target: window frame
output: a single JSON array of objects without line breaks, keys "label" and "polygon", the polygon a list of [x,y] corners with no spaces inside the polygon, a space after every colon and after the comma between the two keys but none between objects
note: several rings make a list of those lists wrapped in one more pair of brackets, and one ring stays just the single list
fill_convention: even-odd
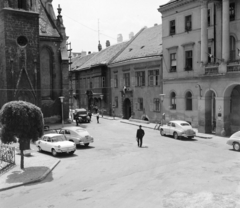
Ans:
[{"label": "window frame", "polygon": [[152,109],[156,112],[160,112],[161,108],[160,110],[160,102],[161,102],[160,98],[155,98],[153,99],[154,109]]},{"label": "window frame", "polygon": [[236,38],[234,36],[230,35],[230,41],[229,39],[230,43],[229,47],[230,53],[230,61],[235,61],[236,59]]},{"label": "window frame", "polygon": [[[187,93],[186,91],[185,98],[185,104],[186,106],[185,107],[186,111],[192,111],[193,109],[193,96],[191,92],[189,90]],[[189,96],[190,95],[192,96]]]},{"label": "window frame", "polygon": [[192,15],[189,15],[185,16],[185,32],[193,31],[192,30]]},{"label": "window frame", "polygon": [[142,87],[145,86],[145,71],[139,71],[135,72],[136,85],[134,86],[138,87]]},{"label": "window frame", "polygon": [[115,108],[118,108],[118,96],[115,96],[114,98]]},{"label": "window frame", "polygon": [[152,70],[148,70],[148,86],[152,86],[151,87],[155,86],[159,86],[159,80],[160,82],[159,77],[159,69],[154,69]]},{"label": "window frame", "polygon": [[[177,72],[177,59],[176,56],[177,58],[177,53],[175,52],[171,53],[170,54],[170,72]],[[172,63],[172,62],[175,61],[176,63],[174,67]]]},{"label": "window frame", "polygon": [[138,100],[138,111],[143,111],[143,107],[144,109],[143,104],[143,98],[139,97]]},{"label": "window frame", "polygon": [[114,88],[118,88],[118,74],[114,74]]},{"label": "window frame", "polygon": [[123,74],[123,78],[124,86],[126,87],[130,87],[130,73],[128,72]]},{"label": "window frame", "polygon": [[169,20],[169,35],[171,36],[176,34],[176,21],[175,20],[171,20],[170,22]]},{"label": "window frame", "polygon": [[229,21],[235,21],[236,17],[236,7],[235,2],[231,2],[229,5]]},{"label": "window frame", "polygon": [[170,110],[176,110],[176,93],[175,92],[171,92],[170,95]]},{"label": "window frame", "polygon": [[[193,69],[193,50],[185,50],[185,71],[192,71]],[[190,67],[189,65],[190,62]]]}]

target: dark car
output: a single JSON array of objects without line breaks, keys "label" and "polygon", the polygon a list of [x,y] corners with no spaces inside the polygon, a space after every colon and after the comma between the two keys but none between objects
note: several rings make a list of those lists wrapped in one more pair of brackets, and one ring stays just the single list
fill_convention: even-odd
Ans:
[{"label": "dark car", "polygon": [[89,118],[88,113],[86,109],[82,108],[80,109],[76,109],[74,115],[74,119],[76,122],[77,127],[79,123],[85,123],[83,122],[88,123],[90,122],[90,116]]}]

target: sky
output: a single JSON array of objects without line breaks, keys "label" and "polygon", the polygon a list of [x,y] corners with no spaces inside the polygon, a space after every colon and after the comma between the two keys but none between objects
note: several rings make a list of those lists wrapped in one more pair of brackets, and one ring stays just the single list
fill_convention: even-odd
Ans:
[{"label": "sky", "polygon": [[129,40],[129,33],[132,32],[136,34],[145,26],[149,28],[154,26],[154,24],[161,24],[161,13],[157,10],[160,6],[170,1],[168,0],[53,0],[52,4],[57,17],[57,8],[59,4],[62,9],[62,13],[64,25],[66,28],[66,33],[69,37],[68,42],[71,42],[71,45],[73,52],[79,52],[86,51],[97,52],[98,41],[99,39],[103,49],[106,47],[106,41],[109,40],[111,45],[117,44],[117,38],[118,34],[122,34],[123,38],[123,42]]}]

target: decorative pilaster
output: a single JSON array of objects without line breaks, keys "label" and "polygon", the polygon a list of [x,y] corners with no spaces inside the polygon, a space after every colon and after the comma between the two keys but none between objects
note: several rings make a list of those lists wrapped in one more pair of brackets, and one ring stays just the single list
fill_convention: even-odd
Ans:
[{"label": "decorative pilaster", "polygon": [[229,49],[230,45],[229,40],[230,42],[229,33],[229,0],[222,0],[223,4],[223,14],[222,19],[223,17],[222,24],[222,42],[223,40],[222,47],[222,59],[223,57],[225,64],[228,60],[229,62]]},{"label": "decorative pilaster", "polygon": [[201,11],[201,62],[202,64],[206,64],[208,60],[208,28],[208,1],[206,0],[202,0]]}]

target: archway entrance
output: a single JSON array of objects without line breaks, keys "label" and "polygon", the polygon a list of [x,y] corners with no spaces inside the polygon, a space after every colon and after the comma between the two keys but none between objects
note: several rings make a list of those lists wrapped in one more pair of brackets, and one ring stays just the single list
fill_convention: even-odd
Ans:
[{"label": "archway entrance", "polygon": [[231,134],[239,130],[240,116],[240,107],[239,109],[240,103],[240,85],[236,85],[232,90],[230,97],[230,126]]},{"label": "archway entrance", "polygon": [[131,109],[131,102],[129,98],[126,98],[123,103],[123,118],[125,119],[129,119],[131,116],[131,112],[132,114]]},{"label": "archway entrance", "polygon": [[206,130],[205,128],[206,133],[216,133],[216,99],[216,95],[214,91],[210,90],[206,93],[205,106],[205,122]]}]

